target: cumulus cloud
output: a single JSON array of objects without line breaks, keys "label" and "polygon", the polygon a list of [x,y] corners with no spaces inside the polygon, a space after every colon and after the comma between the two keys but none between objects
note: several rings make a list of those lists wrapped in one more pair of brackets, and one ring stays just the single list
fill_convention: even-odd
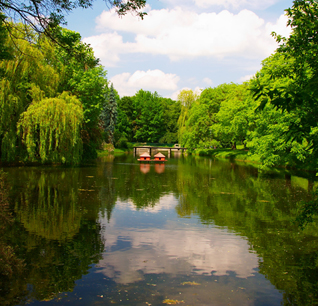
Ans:
[{"label": "cumulus cloud", "polygon": [[133,95],[140,89],[153,91],[154,90],[176,90],[180,78],[175,74],[165,73],[158,69],[154,69],[156,70],[140,71],[141,70],[136,71],[132,74],[128,72],[116,75],[109,80],[114,84],[114,86],[121,96],[129,96]]},{"label": "cumulus cloud", "polygon": [[119,53],[120,55],[123,45],[124,45],[122,36],[119,35],[115,32],[111,33],[105,33],[95,36],[88,37],[83,39],[84,42],[89,44],[93,47],[95,56],[100,59],[103,65],[107,67],[114,67],[120,60]]},{"label": "cumulus cloud", "polygon": [[286,26],[287,21],[288,19],[286,15],[281,15],[278,19],[275,24],[268,22],[270,23],[267,23],[265,28],[268,35],[270,35],[273,31],[280,35],[281,35],[284,37],[289,37],[289,36],[291,32],[291,28]]},{"label": "cumulus cloud", "polygon": [[253,74],[251,75],[246,75],[238,79],[240,80],[237,80],[241,83],[247,81],[251,79],[254,75]]},{"label": "cumulus cloud", "polygon": [[280,1],[278,0],[269,0],[265,1],[261,0],[194,0],[195,4],[200,7],[205,8],[213,6],[220,6],[229,9],[233,8],[236,9],[243,7],[247,7],[253,9],[264,9]]},{"label": "cumulus cloud", "polygon": [[[276,23],[267,23],[250,10],[243,9],[237,15],[225,10],[219,13],[204,13],[200,14],[178,7],[173,9],[150,10],[147,17],[142,21],[132,16],[127,16],[121,19],[112,11],[104,11],[97,19],[97,28],[105,33],[84,39],[84,41],[90,43],[96,52],[96,56],[100,57],[104,66],[114,66],[119,60],[121,54],[137,53],[166,56],[173,61],[187,58],[210,57],[221,58],[233,56],[245,58],[263,58],[269,56],[277,47],[275,40],[270,36],[270,32],[275,30],[279,33],[287,33],[285,16],[280,17]],[[124,42],[123,36],[117,33],[133,35],[133,40]]]},{"label": "cumulus cloud", "polygon": [[207,77],[203,79],[203,82],[208,85],[211,86],[213,85],[213,81],[209,78],[207,78]]}]

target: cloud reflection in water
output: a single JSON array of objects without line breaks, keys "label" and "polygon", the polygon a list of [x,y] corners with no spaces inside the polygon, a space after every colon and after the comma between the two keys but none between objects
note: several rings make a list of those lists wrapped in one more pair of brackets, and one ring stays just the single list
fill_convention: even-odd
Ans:
[{"label": "cloud reflection in water", "polygon": [[[256,254],[251,252],[247,241],[242,237],[225,229],[203,225],[197,220],[184,219],[178,218],[172,213],[178,203],[177,199],[172,195],[166,195],[160,199],[159,203],[154,208],[148,207],[137,212],[132,203],[126,202],[118,202],[109,223],[104,218],[100,221],[107,227],[104,234],[105,250],[103,258],[98,265],[100,272],[119,283],[126,284],[142,280],[144,274],[163,273],[174,275],[187,275],[191,274],[204,275],[209,275],[213,274],[219,276],[228,275],[230,270],[240,278],[245,278],[253,276],[258,265],[258,258]],[[128,228],[121,219],[122,212],[144,213],[146,219],[150,212],[159,215],[163,214],[167,216],[166,222],[162,228],[154,227],[143,228],[131,226],[131,219]],[[130,218],[135,218],[133,213]]]}]

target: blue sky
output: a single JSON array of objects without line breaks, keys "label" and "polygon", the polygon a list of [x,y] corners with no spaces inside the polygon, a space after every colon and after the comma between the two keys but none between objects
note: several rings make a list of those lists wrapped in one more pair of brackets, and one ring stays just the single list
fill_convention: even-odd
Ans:
[{"label": "blue sky", "polygon": [[288,37],[289,29],[285,27],[287,19],[284,15],[284,10],[292,6],[292,0],[148,0],[145,10],[148,14],[143,20],[131,14],[119,18],[113,10],[109,10],[103,0],[97,0],[94,4],[92,9],[78,9],[69,14],[66,19],[68,28],[78,32],[82,35],[82,39],[93,47],[96,57],[101,58],[101,63],[107,71],[107,76],[121,96],[128,95],[133,95],[140,89],[158,92],[160,96],[176,99],[179,92],[184,88],[198,90],[228,82],[241,83],[248,79],[260,69],[262,60],[269,56],[278,46],[270,34],[273,31]]}]

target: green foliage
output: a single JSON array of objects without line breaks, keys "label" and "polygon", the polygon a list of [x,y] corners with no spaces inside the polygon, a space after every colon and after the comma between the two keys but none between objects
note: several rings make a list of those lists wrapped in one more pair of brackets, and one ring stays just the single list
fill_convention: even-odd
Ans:
[{"label": "green foliage", "polygon": [[117,114],[118,116],[117,107],[117,103],[115,94],[114,90],[113,85],[112,83],[108,95],[105,100],[100,116],[100,125],[108,137],[108,142],[113,144],[114,140],[114,134],[115,128],[117,121]]},{"label": "green foliage", "polygon": [[314,161],[317,168],[318,146],[317,122],[318,112],[318,89],[317,84],[318,80],[317,47],[318,37],[317,33],[318,21],[318,5],[316,1],[294,1],[292,8],[286,10],[289,19],[288,23],[292,28],[291,36],[286,40],[275,34],[277,41],[281,43],[275,55],[271,57],[263,63],[263,67],[261,71],[252,82],[252,88],[255,98],[260,100],[260,108],[264,108],[265,104],[269,102],[276,107],[295,116],[296,120],[288,122],[287,127],[284,131],[284,140],[292,144],[291,150],[296,154],[297,159],[308,164]]},{"label": "green foliage", "polygon": [[134,117],[136,118],[134,121],[134,129],[135,133],[134,137],[137,141],[152,142],[157,142],[162,135],[164,131],[164,114],[163,109],[160,102],[160,97],[156,92],[153,94],[148,91],[139,90],[133,98],[135,107],[134,110]]},{"label": "green foliage", "polygon": [[59,83],[59,92],[67,91],[76,96],[82,103],[84,114],[84,123],[82,132],[83,150],[83,159],[89,159],[97,157],[96,150],[100,147],[102,140],[102,135],[99,126],[100,113],[108,91],[106,73],[103,68],[97,63],[99,62],[95,57],[92,49],[89,45],[82,42],[80,34],[76,32],[61,28],[57,28],[56,31],[59,35],[59,39],[64,41],[73,51],[72,53],[68,52],[63,47],[56,47],[54,51],[57,58],[57,65],[59,69],[61,81]]},{"label": "green foliage", "polygon": [[45,96],[50,97],[55,96],[59,80],[59,75],[54,67],[48,64],[48,59],[52,59],[52,46],[45,40],[38,40],[38,44],[31,44],[23,38],[27,37],[35,42],[39,38],[29,29],[16,25],[16,32],[11,33],[15,36],[7,40],[7,45],[12,51],[12,58],[0,62],[0,70],[3,71],[3,77],[0,81],[0,114],[0,148],[2,160],[14,160],[17,153],[15,149],[19,149],[19,144],[16,140],[16,127],[21,113],[27,109],[33,99],[40,99]]},{"label": "green foliage", "polygon": [[[0,12],[0,61],[4,59],[9,59],[11,56],[10,51],[11,51],[6,44],[7,39],[8,35],[8,32],[6,28],[4,23],[6,18],[5,15]],[[1,70],[0,72],[1,73]],[[1,74],[0,75],[1,77]]]},{"label": "green foliage", "polygon": [[[249,105],[247,101],[248,97],[248,93],[245,85],[231,84],[222,84],[215,88],[206,88],[201,94],[199,99],[193,103],[191,107],[187,112],[182,134],[181,144],[191,150],[198,148],[207,148],[221,145],[226,146],[237,141],[244,141],[246,136],[248,124],[245,112]],[[185,120],[180,117],[180,119]]]},{"label": "green foliage", "polygon": [[32,161],[51,162],[59,162],[73,164],[79,163],[81,159],[82,147],[82,141],[80,135],[80,131],[83,120],[83,112],[81,103],[76,97],[71,96],[66,92],[56,98],[48,98],[32,103],[28,110],[22,114],[18,124],[19,134],[22,138],[27,150],[28,160]]},{"label": "green foliage", "polygon": [[[82,151],[85,158],[96,157],[96,150],[99,146],[101,141],[101,134],[98,125],[100,111],[107,89],[106,73],[95,58],[92,48],[82,42],[79,33],[58,27],[54,30],[59,39],[74,52],[67,52],[65,48],[55,45],[44,36],[39,35],[31,29],[20,24],[15,24],[12,30],[12,36],[7,39],[7,45],[12,51],[12,59],[1,61],[0,68],[4,74],[1,80],[0,97],[0,107],[1,111],[0,122],[0,148],[2,160],[7,161],[23,158],[23,146],[20,137],[24,134],[20,132],[17,138],[17,125],[19,120],[31,105],[39,105],[47,98],[58,98],[65,90],[78,99],[82,109],[83,120],[78,118],[78,126],[82,129],[75,134],[80,136],[82,140],[76,142],[74,149],[66,148],[65,157],[62,153],[63,147],[58,148],[59,154],[52,156],[44,147],[51,151],[49,144],[40,144],[31,142],[27,145],[29,160],[39,160],[43,162],[58,161],[69,163],[78,163],[82,156],[78,156]],[[74,137],[69,133],[65,133],[65,137]],[[69,139],[69,143],[74,143],[74,139]],[[73,157],[69,157],[72,153],[77,152]],[[57,127],[59,123],[51,123]],[[45,108],[49,105],[45,103]],[[52,117],[51,120],[58,118]],[[83,151],[81,148],[83,142]]]},{"label": "green foliage", "polygon": [[160,143],[177,143],[178,141],[178,120],[180,116],[181,110],[181,102],[177,101],[177,102],[172,100],[168,98],[161,98],[161,104],[163,108],[164,112],[163,117],[164,115],[164,124],[165,132],[164,134],[159,140]]},{"label": "green foliage", "polygon": [[128,142],[127,138],[126,138],[122,136],[123,137],[120,137],[118,141],[116,143],[116,148],[127,149],[128,149]]},{"label": "green foliage", "polygon": [[184,144],[183,139],[185,131],[186,133],[186,129],[185,125],[187,120],[189,116],[189,112],[194,102],[198,99],[198,95],[194,93],[191,89],[189,90],[184,89],[179,93],[178,97],[178,101],[181,105],[181,110],[180,115],[177,122],[178,126],[178,139],[179,143]]},{"label": "green foliage", "polygon": [[318,214],[318,204],[317,206],[318,198],[318,189],[317,187],[313,193],[313,199],[309,201],[305,202],[306,201],[301,201],[299,204],[298,214],[296,218],[296,220],[298,223],[301,229],[303,229],[309,224],[313,222],[314,220],[313,216]]},{"label": "green foliage", "polygon": [[121,136],[125,137],[130,141],[137,140],[143,142],[148,142],[173,143],[177,142],[177,138],[178,128],[177,121],[180,115],[180,111],[181,107],[180,103],[167,98],[162,98],[156,93],[140,90],[132,97],[124,97],[118,101],[118,119],[116,127],[117,141]]}]

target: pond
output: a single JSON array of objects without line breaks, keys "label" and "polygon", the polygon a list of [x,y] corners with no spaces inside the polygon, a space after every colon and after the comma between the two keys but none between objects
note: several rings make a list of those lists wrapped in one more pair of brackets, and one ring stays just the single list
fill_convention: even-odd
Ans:
[{"label": "pond", "polygon": [[0,278],[0,305],[162,305],[314,305],[318,304],[318,233],[316,223],[308,226],[302,232],[294,221],[300,201],[310,199],[310,191],[315,188],[316,182],[297,176],[291,176],[281,172],[261,172],[255,167],[201,157],[177,155],[160,164],[139,164],[133,155],[104,157],[84,167],[74,168],[44,167],[15,167],[5,168],[11,188],[10,197],[14,221],[0,230],[0,242],[13,247],[17,258],[24,258],[19,270],[9,276]]}]

